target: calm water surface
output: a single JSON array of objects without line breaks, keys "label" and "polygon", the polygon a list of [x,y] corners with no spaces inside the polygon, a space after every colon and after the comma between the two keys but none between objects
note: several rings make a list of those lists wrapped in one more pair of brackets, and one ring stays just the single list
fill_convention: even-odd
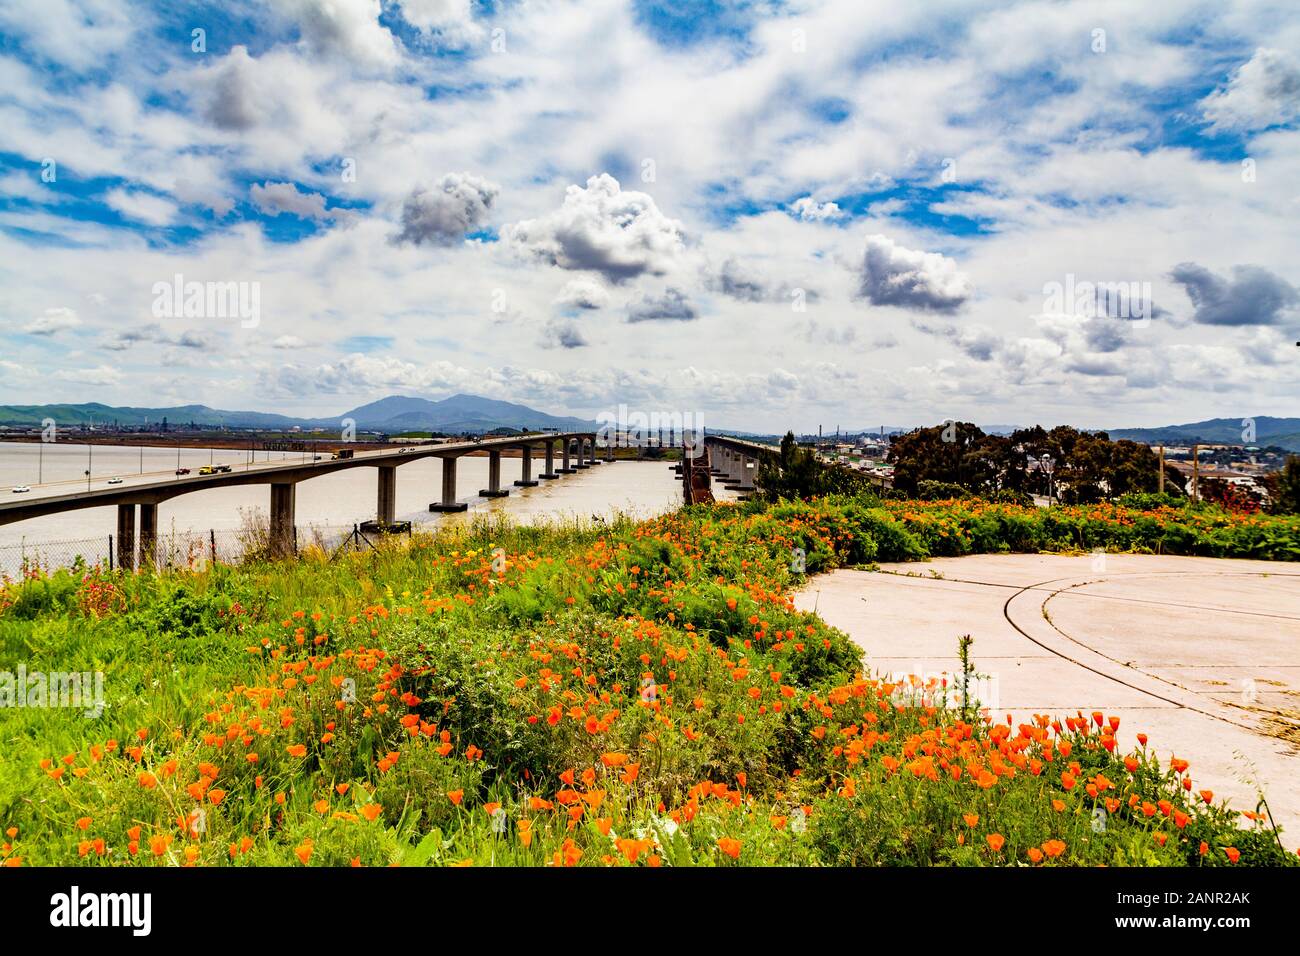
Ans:
[{"label": "calm water surface", "polygon": [[[584,518],[622,513],[649,518],[681,504],[681,484],[666,461],[626,461],[600,465],[525,489],[510,486],[520,476],[521,459],[501,458],[502,484],[512,490],[508,498],[484,499],[476,493],[488,483],[488,457],[461,457],[457,471],[457,498],[470,504],[469,517],[489,511],[502,512],[519,521]],[[179,449],[151,448],[74,444],[0,442],[0,493],[7,501],[20,499],[9,489],[25,483],[33,489],[23,499],[85,490],[87,466],[91,469],[90,488],[106,488],[109,477],[122,477],[124,486],[173,478],[178,464],[194,471],[209,463],[230,464],[237,470],[270,462],[303,460],[303,454],[258,451],[252,463],[248,451],[225,449]],[[227,539],[254,518],[266,519],[270,493],[268,484],[206,489],[159,504],[159,536],[199,535],[214,531]],[[352,524],[376,517],[377,470],[361,467],[306,480],[297,485],[296,520],[299,530],[351,529]],[[0,569],[5,571],[22,548],[49,542],[105,540],[116,530],[116,507],[90,508],[0,526]],[[397,518],[425,525],[466,520],[466,515],[436,515],[427,506],[441,497],[441,461],[422,458],[397,469]],[[535,453],[533,460],[534,478],[545,466]],[[95,556],[89,546],[85,557]]]}]

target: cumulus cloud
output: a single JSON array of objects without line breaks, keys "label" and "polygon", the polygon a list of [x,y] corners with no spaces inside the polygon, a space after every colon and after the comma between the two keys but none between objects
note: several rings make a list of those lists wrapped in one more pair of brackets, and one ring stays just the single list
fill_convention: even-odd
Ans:
[{"label": "cumulus cloud", "polygon": [[1278,50],[1261,47],[1257,49],[1251,59],[1234,71],[1226,86],[1217,89],[1200,102],[1205,120],[1210,123],[1210,131],[1251,131],[1290,123],[1300,117],[1300,64],[1290,55]]},{"label": "cumulus cloud", "polygon": [[[770,279],[751,268],[743,265],[733,257],[724,261],[721,267],[715,270],[704,270],[704,284],[706,288],[742,302],[773,302],[790,301],[795,288],[786,282]],[[815,290],[801,289],[805,301],[815,301],[820,297]]]},{"label": "cumulus cloud", "polygon": [[297,336],[291,335],[283,335],[278,337],[271,343],[273,348],[279,350],[291,350],[305,348],[307,343]]},{"label": "cumulus cloud", "polygon": [[63,307],[45,309],[43,314],[27,324],[21,329],[25,333],[42,336],[52,336],[64,331],[79,327],[82,323],[74,310]]},{"label": "cumulus cloud", "polygon": [[264,184],[253,184],[250,190],[250,197],[255,206],[265,215],[276,216],[286,213],[305,219],[320,220],[326,219],[330,216],[325,207],[325,199],[322,194],[300,191],[295,184],[287,182],[268,182]]},{"label": "cumulus cloud", "polygon": [[392,66],[399,58],[398,47],[392,34],[378,21],[382,10],[381,0],[273,0],[274,6],[297,24],[303,41],[313,53],[336,55],[360,65],[379,67]]},{"label": "cumulus cloud", "polygon": [[733,258],[725,261],[719,270],[706,279],[708,287],[730,297],[743,301],[760,302],[772,297],[772,287],[757,275],[746,270]]},{"label": "cumulus cloud", "polygon": [[221,129],[231,131],[246,131],[256,127],[260,118],[258,84],[254,62],[243,45],[237,45],[232,47],[224,61],[212,71],[207,84],[208,96],[205,115],[212,124]]},{"label": "cumulus cloud", "polygon": [[835,202],[831,201],[819,202],[809,196],[798,199],[789,206],[790,210],[795,217],[804,221],[825,221],[838,219],[842,217],[843,213]]},{"label": "cumulus cloud", "polygon": [[696,319],[699,315],[682,290],[670,287],[657,295],[645,295],[628,306],[628,321],[633,323],[648,321],[687,321]]},{"label": "cumulus cloud", "polygon": [[599,282],[584,278],[576,278],[566,283],[554,301],[556,305],[566,308],[593,310],[602,308],[609,303],[609,293]]},{"label": "cumulus cloud", "polygon": [[454,173],[443,176],[433,189],[415,188],[404,200],[400,217],[401,229],[389,239],[394,244],[452,246],[486,223],[489,212],[499,193],[497,185],[467,173]]},{"label": "cumulus cloud", "polygon": [[557,348],[572,349],[586,346],[588,342],[575,322],[567,320],[553,320],[544,328],[542,344],[544,348]]},{"label": "cumulus cloud", "polygon": [[157,322],[144,325],[118,332],[112,340],[102,345],[104,349],[112,351],[125,351],[138,342],[147,341],[160,341],[165,337],[162,328]]},{"label": "cumulus cloud", "polygon": [[233,210],[235,204],[233,200],[215,188],[201,186],[181,177],[176,182],[172,194],[180,203],[202,206],[210,209],[216,218],[222,219]]},{"label": "cumulus cloud", "polygon": [[961,308],[973,295],[969,278],[957,268],[955,261],[940,254],[908,249],[895,243],[886,236],[875,234],[866,237],[857,296],[874,304],[896,306],[913,310],[952,313]]},{"label": "cumulus cloud", "polygon": [[1176,266],[1169,276],[1183,286],[1194,307],[1193,321],[1201,324],[1227,326],[1272,325],[1283,321],[1285,312],[1295,307],[1300,300],[1300,292],[1275,274],[1259,266],[1239,265],[1234,267],[1231,280],[1226,279],[1195,263],[1187,262]]},{"label": "cumulus cloud", "polygon": [[546,217],[520,222],[506,228],[505,237],[517,249],[532,257],[567,270],[598,272],[610,282],[620,283],[645,274],[665,275],[685,249],[681,223],[664,215],[648,194],[624,190],[612,176],[603,174],[589,178],[585,187],[568,186],[562,207]]},{"label": "cumulus cloud", "polygon": [[112,190],[105,195],[105,202],[125,218],[155,226],[167,226],[174,220],[177,210],[175,204],[168,200],[143,191],[118,188]]},{"label": "cumulus cloud", "polygon": [[959,326],[951,324],[936,325],[915,321],[913,325],[917,330],[929,335],[946,339],[950,341],[967,356],[981,362],[990,361],[1002,345],[1001,339],[993,330],[981,325],[965,325]]},{"label": "cumulus cloud", "polygon": [[436,33],[445,39],[457,42],[464,42],[480,34],[481,30],[473,21],[471,0],[400,0],[400,10],[403,18],[410,24],[425,33]]}]

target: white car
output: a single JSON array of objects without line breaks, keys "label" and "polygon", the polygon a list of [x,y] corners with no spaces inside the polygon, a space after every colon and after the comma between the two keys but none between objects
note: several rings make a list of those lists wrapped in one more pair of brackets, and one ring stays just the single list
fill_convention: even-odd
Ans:
[{"label": "white car", "polygon": [[20,485],[12,488],[12,493],[22,494],[23,493],[29,493],[31,489],[29,486],[24,485]]},{"label": "white car", "polygon": [[115,477],[108,479],[107,484],[111,485],[122,484],[124,479],[120,477]]}]

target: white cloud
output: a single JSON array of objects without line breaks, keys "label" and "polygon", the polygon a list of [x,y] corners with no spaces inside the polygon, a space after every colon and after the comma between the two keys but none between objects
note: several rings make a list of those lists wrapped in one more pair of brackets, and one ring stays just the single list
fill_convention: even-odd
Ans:
[{"label": "white cloud", "polygon": [[649,194],[622,189],[618,181],[606,173],[589,178],[585,187],[568,186],[561,208],[547,216],[506,226],[505,235],[509,242],[526,254],[563,269],[597,272],[615,284],[646,274],[662,276],[678,262],[685,248],[681,223],[664,215]]},{"label": "white cloud", "polygon": [[293,20],[299,28],[303,41],[313,53],[340,56],[368,67],[391,67],[399,60],[398,46],[392,34],[378,21],[382,10],[381,0],[272,0],[273,6]]},{"label": "white cloud", "polygon": [[835,220],[843,217],[844,213],[835,202],[831,201],[818,202],[809,195],[798,199],[790,206],[791,212],[799,219],[805,221],[822,221]]},{"label": "white cloud", "polygon": [[146,192],[117,188],[107,192],[104,202],[128,219],[154,226],[168,226],[176,219],[177,207],[173,202]]},{"label": "white cloud", "polygon": [[250,198],[260,211],[266,215],[275,216],[286,213],[305,219],[322,220],[329,217],[325,207],[325,199],[321,194],[301,191],[292,183],[283,182],[279,183],[269,182],[265,184],[253,184],[250,189]]},{"label": "white cloud", "polygon": [[1293,122],[1300,116],[1300,65],[1291,54],[1261,46],[1252,57],[1233,72],[1226,86],[1218,88],[1201,102],[1204,117],[1214,131],[1235,130],[1251,131]]},{"label": "white cloud", "polygon": [[556,305],[567,308],[594,310],[605,307],[609,302],[610,297],[607,289],[597,281],[584,278],[575,278],[566,283],[554,301]]},{"label": "white cloud", "polygon": [[394,244],[449,246],[460,242],[467,234],[483,226],[499,193],[497,185],[467,173],[447,174],[430,190],[417,187],[404,200],[400,216],[401,229],[390,238]]},{"label": "white cloud", "polygon": [[22,330],[29,334],[44,336],[52,336],[58,333],[76,328],[82,324],[75,311],[65,307],[58,307],[45,310],[43,314],[24,326]]},{"label": "white cloud", "polygon": [[859,296],[875,305],[887,305],[916,310],[948,313],[956,311],[970,299],[973,293],[969,277],[959,270],[954,260],[940,254],[909,249],[880,234],[866,236],[860,271]]}]

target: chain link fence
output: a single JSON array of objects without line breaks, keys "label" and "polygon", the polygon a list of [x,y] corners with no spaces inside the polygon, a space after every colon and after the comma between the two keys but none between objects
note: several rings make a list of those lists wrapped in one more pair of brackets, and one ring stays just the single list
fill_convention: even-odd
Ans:
[{"label": "chain link fence", "polygon": [[[176,532],[158,535],[154,542],[153,561],[157,567],[199,569],[212,562],[233,563],[267,556],[269,552],[269,533],[264,527],[243,529]],[[110,534],[95,537],[49,541],[26,541],[0,546],[0,579],[17,579],[38,570],[51,571],[61,568],[121,567],[116,537]],[[294,527],[294,548],[297,553],[308,548],[318,549],[332,556],[350,551],[366,551],[378,544],[379,534],[361,530],[358,524],[344,526],[314,525]],[[142,555],[129,563],[133,568],[138,560],[148,557]]]}]

